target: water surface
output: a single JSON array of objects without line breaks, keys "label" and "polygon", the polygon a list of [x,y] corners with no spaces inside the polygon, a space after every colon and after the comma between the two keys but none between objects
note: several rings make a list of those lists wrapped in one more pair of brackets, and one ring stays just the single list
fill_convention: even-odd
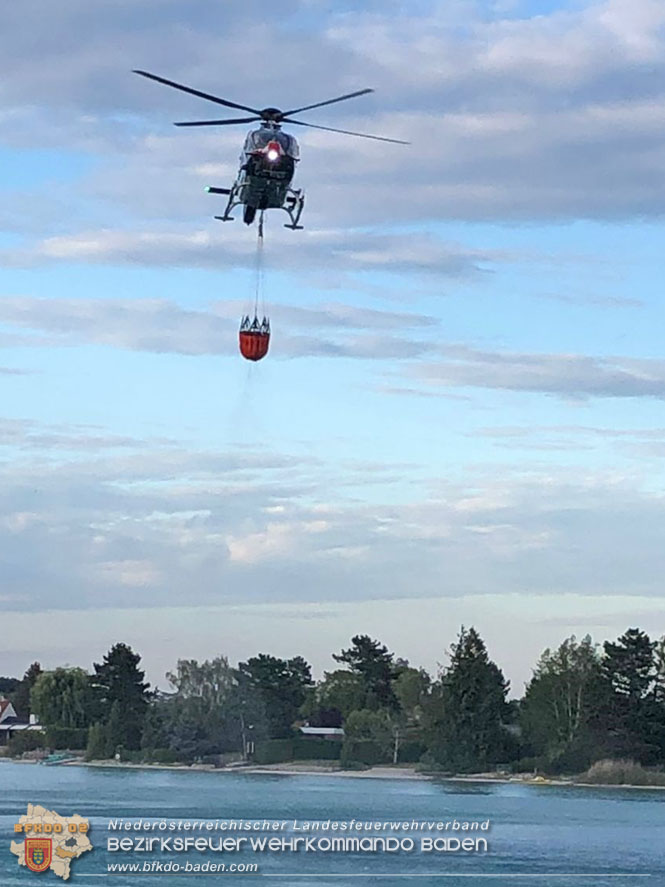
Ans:
[{"label": "water surface", "polygon": [[[30,802],[54,809],[63,816],[78,813],[89,818],[94,851],[73,862],[71,884],[82,887],[177,886],[218,883],[319,885],[403,887],[407,884],[454,887],[489,884],[505,887],[542,885],[616,887],[643,884],[665,886],[665,793],[657,791],[423,781],[312,776],[38,766],[1,762],[0,830],[3,849],[0,855],[0,885],[7,887],[64,883],[51,872],[39,876],[19,867],[9,850],[14,824]],[[490,820],[487,854],[342,854],[338,853],[146,854],[107,854],[108,820],[120,818],[242,820],[333,821]],[[105,875],[107,862],[141,862],[152,860],[258,862],[261,873],[201,875],[141,873]],[[419,843],[422,833],[403,832]]]}]

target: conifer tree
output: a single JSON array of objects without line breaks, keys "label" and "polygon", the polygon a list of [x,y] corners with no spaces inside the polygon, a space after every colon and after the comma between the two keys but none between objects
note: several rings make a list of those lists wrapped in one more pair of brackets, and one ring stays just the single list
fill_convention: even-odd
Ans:
[{"label": "conifer tree", "polygon": [[399,708],[399,703],[395,694],[392,683],[398,673],[393,655],[386,646],[366,635],[360,635],[352,637],[352,646],[338,654],[333,654],[333,659],[348,666],[351,672],[360,676],[364,683],[367,695],[364,707],[369,709],[386,708],[395,710]]},{"label": "conifer tree", "polygon": [[442,672],[435,685],[426,710],[430,753],[438,763],[453,770],[466,771],[484,768],[500,760],[505,753],[506,735],[502,723],[507,714],[506,697],[509,685],[498,666],[490,660],[483,640],[475,629],[462,627],[457,642],[451,646],[450,663]]},{"label": "conifer tree", "polygon": [[611,753],[615,756],[633,757],[644,763],[652,763],[657,753],[659,727],[658,720],[658,708],[653,703],[654,680],[656,675],[654,655],[656,645],[643,630],[631,627],[615,642],[605,641],[602,666],[606,696],[603,715],[608,729]]},{"label": "conifer tree", "polygon": [[94,663],[95,674],[92,679],[97,701],[99,720],[106,721],[110,719],[113,705],[117,702],[121,713],[121,725],[119,729],[118,743],[129,749],[140,749],[143,724],[150,696],[148,683],[144,682],[145,672],[139,669],[140,655],[133,652],[131,647],[119,642],[105,655],[102,664]]}]

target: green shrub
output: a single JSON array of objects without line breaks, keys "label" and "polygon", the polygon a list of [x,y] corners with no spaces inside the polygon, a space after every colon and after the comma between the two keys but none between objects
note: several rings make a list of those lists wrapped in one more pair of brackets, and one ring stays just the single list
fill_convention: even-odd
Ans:
[{"label": "green shrub", "polygon": [[428,752],[422,758],[416,769],[422,773],[435,775],[446,778],[455,776],[456,774],[444,765],[434,760]]},{"label": "green shrub", "polygon": [[548,772],[549,761],[546,756],[534,756],[519,759],[511,764],[511,771],[514,773],[531,773]]},{"label": "green shrub", "polygon": [[292,752],[295,760],[339,760],[342,752],[342,742],[337,740],[325,739],[307,739],[303,737],[297,737],[292,742]]},{"label": "green shrub", "polygon": [[255,747],[254,761],[259,764],[270,764],[286,762],[294,759],[293,746],[293,739],[273,739],[257,743]]},{"label": "green shrub", "polygon": [[144,760],[152,763],[161,764],[174,764],[178,762],[178,754],[171,749],[165,748],[159,749],[150,749],[144,750]]},{"label": "green shrub", "polygon": [[86,761],[102,760],[106,758],[107,754],[107,742],[105,728],[103,724],[99,723],[94,723],[89,727],[85,756]]},{"label": "green shrub", "polygon": [[343,760],[340,765],[341,769],[345,770],[354,771],[365,771],[371,768],[370,766],[361,761],[353,760]]},{"label": "green shrub", "polygon": [[553,775],[581,773],[589,768],[593,759],[592,753],[589,749],[572,746],[565,751],[550,760],[547,771]]},{"label": "green shrub", "polygon": [[425,743],[419,740],[410,740],[400,744],[398,751],[398,763],[415,763],[419,762],[427,750]]},{"label": "green shrub", "polygon": [[119,752],[121,761],[131,763],[142,763],[145,758],[145,751],[141,750],[132,750],[121,748]]},{"label": "green shrub", "polygon": [[221,754],[211,754],[209,755],[205,755],[200,758],[200,763],[208,766],[212,766],[216,768],[221,768],[225,766],[224,759]]},{"label": "green shrub", "polygon": [[372,740],[345,740],[343,744],[340,760],[344,766],[349,761],[359,761],[370,766],[381,763],[388,763],[390,759],[380,745]]},{"label": "green shrub", "polygon": [[7,747],[9,756],[14,757],[19,757],[25,753],[46,747],[46,736],[42,731],[23,730],[12,734]]},{"label": "green shrub", "polygon": [[55,750],[81,750],[86,749],[88,742],[88,728],[78,728],[50,727],[46,729],[47,746]]}]

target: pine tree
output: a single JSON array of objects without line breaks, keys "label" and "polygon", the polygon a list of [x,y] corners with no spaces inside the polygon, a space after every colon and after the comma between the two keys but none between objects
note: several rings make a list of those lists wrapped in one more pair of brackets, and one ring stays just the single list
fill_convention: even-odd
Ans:
[{"label": "pine tree", "polygon": [[125,748],[134,750],[140,748],[144,720],[150,696],[148,683],[144,682],[145,673],[138,666],[142,658],[124,643],[118,643],[105,655],[102,664],[94,664],[95,673],[93,680],[98,706],[98,716],[103,721],[110,719],[113,705],[117,702],[122,714],[119,741]]},{"label": "pine tree", "polygon": [[399,703],[395,695],[392,683],[399,670],[396,666],[393,655],[386,646],[366,635],[352,637],[352,646],[338,654],[333,654],[333,659],[348,666],[352,673],[359,675],[363,680],[367,694],[364,707],[371,709],[384,708],[395,710],[399,709]]},{"label": "pine tree", "polygon": [[305,701],[307,689],[313,685],[310,665],[300,656],[285,660],[265,654],[259,655],[239,664],[237,674],[241,692],[246,699],[254,695],[259,699],[264,711],[270,737],[277,738],[289,736],[294,722],[297,718],[301,707]]},{"label": "pine tree", "polygon": [[503,718],[507,716],[506,697],[509,685],[498,666],[490,660],[484,642],[473,627],[467,630],[462,626],[457,642],[452,645],[449,665],[441,674],[425,710],[430,752],[437,762],[453,770],[465,771],[483,768],[499,761],[505,753],[506,736],[502,724]]},{"label": "pine tree", "polygon": [[630,628],[615,642],[605,642],[602,669],[605,682],[606,699],[604,712],[611,739],[611,751],[616,756],[633,757],[645,763],[651,762],[657,752],[654,739],[656,712],[653,706],[653,692],[656,673],[654,658],[655,645],[646,633],[636,628]]},{"label": "pine tree", "polygon": [[654,677],[654,654],[655,644],[644,631],[630,628],[614,643],[607,641],[604,645],[605,657],[603,663],[603,672],[613,692],[619,697],[626,699],[631,703],[637,703],[646,697],[651,687]]},{"label": "pine tree", "polygon": [[12,702],[18,717],[22,720],[27,721],[31,712],[30,698],[32,689],[37,679],[42,672],[41,666],[39,662],[35,662],[30,665],[18,686],[12,695]]},{"label": "pine tree", "polygon": [[654,655],[654,681],[650,696],[647,702],[647,718],[648,738],[650,743],[658,748],[658,756],[661,763],[665,758],[665,637],[661,637],[655,646]]}]

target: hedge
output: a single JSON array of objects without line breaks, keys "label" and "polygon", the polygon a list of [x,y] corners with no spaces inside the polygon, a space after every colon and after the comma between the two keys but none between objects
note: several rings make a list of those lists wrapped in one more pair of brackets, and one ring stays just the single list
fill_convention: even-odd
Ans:
[{"label": "hedge", "polygon": [[88,728],[80,729],[76,728],[50,727],[46,731],[47,745],[54,750],[82,750],[86,749],[88,740]]},{"label": "hedge", "polygon": [[338,740],[328,739],[307,739],[303,737],[298,737],[293,740],[293,755],[295,760],[339,760],[341,755],[342,747],[342,742]]},{"label": "hedge", "polygon": [[46,738],[43,732],[23,730],[15,732],[10,738],[8,744],[8,754],[13,757],[19,757],[26,752],[44,748],[46,745]]},{"label": "hedge", "polygon": [[373,765],[381,763],[390,763],[392,759],[381,746],[372,740],[345,740],[341,754],[341,761],[343,765],[351,761],[360,762],[369,765]]},{"label": "hedge", "polygon": [[179,762],[179,757],[177,753],[171,749],[167,748],[157,748],[157,749],[144,750],[144,760],[145,760],[151,763],[168,764],[173,764]]},{"label": "hedge", "polygon": [[419,740],[409,740],[404,742],[399,746],[398,753],[398,763],[418,763],[427,750],[425,743]]},{"label": "hedge", "polygon": [[274,739],[256,743],[253,761],[259,764],[269,764],[280,763],[293,760],[293,739]]}]

